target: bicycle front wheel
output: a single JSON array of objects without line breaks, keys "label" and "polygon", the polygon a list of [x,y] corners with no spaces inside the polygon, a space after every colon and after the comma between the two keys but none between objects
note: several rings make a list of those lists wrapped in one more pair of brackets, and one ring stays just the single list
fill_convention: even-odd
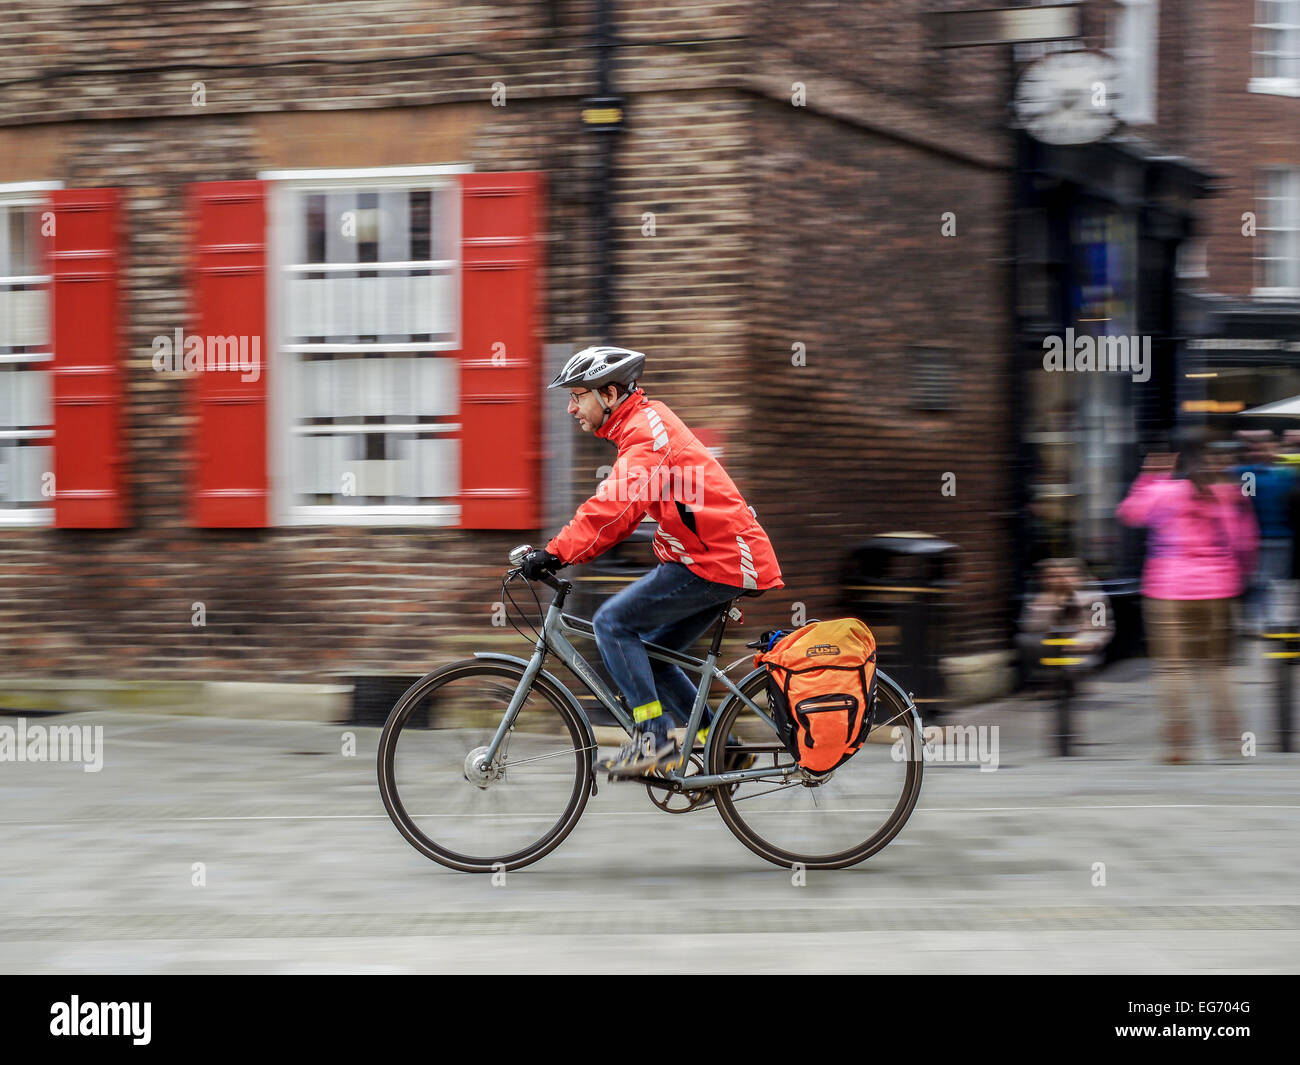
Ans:
[{"label": "bicycle front wheel", "polygon": [[[780,771],[795,766],[795,760],[783,746],[770,723],[733,695],[719,710],[715,735],[729,737],[728,745],[716,744],[710,751],[709,773],[724,773],[746,764],[752,754],[754,768],[771,768],[772,775],[714,791],[716,807],[728,827],[750,850],[779,866],[830,869],[851,866],[878,852],[902,829],[918,798],[922,773],[915,716],[892,686],[878,681],[875,726],[861,749],[821,782],[809,782],[797,774],[786,777]],[[768,718],[772,717],[763,670],[748,676],[740,689]]]},{"label": "bicycle front wheel", "polygon": [[590,793],[593,748],[586,725],[559,691],[540,676],[531,684],[512,727],[489,767],[482,758],[523,678],[522,666],[476,660],[451,664],[419,680],[396,704],[379,739],[378,780],[385,808],[404,837],[427,858],[468,873],[516,869],[539,860],[561,843],[578,821]]}]

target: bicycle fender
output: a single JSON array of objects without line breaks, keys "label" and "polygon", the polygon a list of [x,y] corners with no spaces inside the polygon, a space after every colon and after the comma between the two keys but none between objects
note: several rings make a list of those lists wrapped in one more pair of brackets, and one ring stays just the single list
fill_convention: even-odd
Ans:
[{"label": "bicycle fender", "polygon": [[[568,702],[581,723],[586,735],[585,743],[594,746],[596,742],[591,725],[573,693],[547,670],[541,669],[535,679],[549,685],[555,693]],[[495,652],[474,652],[473,657],[480,660],[496,661],[515,665],[523,669],[527,668],[529,660],[513,655]]]},{"label": "bicycle fender", "polygon": [[878,683],[883,683],[892,689],[897,695],[903,704],[906,711],[910,712],[914,722],[915,734],[919,736],[923,726],[919,711],[910,695],[895,681],[882,670],[877,669],[875,675]]}]

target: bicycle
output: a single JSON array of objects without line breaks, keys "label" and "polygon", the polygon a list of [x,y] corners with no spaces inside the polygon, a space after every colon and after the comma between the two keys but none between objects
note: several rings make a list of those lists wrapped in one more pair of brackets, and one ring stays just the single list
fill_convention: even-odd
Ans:
[{"label": "bicycle", "polygon": [[[444,666],[418,680],[395,704],[381,734],[378,755],[379,788],[386,810],[403,836],[423,855],[454,870],[483,873],[519,869],[546,856],[568,837],[597,789],[594,765],[598,745],[590,720],[573,692],[542,666],[548,653],[560,660],[630,736],[635,726],[626,706],[568,640],[570,636],[595,640],[592,622],[563,612],[573,584],[551,574],[539,580],[555,591],[530,659],[488,651]],[[877,669],[877,708],[868,742],[845,764],[822,775],[801,768],[780,740],[768,707],[765,668],[755,669],[736,683],[716,664],[727,621],[739,617],[738,598],[721,611],[705,658],[646,643],[649,656],[701,675],[685,736],[697,736],[714,682],[726,689],[703,744],[684,742],[681,760],[658,774],[637,777],[658,809],[686,814],[713,805],[730,831],[755,854],[779,866],[830,869],[853,866],[881,850],[902,829],[917,802],[922,779],[921,718],[909,695]],[[514,548],[502,585],[504,599],[529,547]]]}]

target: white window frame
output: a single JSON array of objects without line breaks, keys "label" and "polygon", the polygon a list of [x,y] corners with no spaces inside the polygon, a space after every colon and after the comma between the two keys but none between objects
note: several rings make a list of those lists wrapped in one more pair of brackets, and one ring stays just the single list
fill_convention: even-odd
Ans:
[{"label": "white window frame", "polygon": [[[1300,299],[1300,282],[1295,286],[1267,286],[1263,284],[1265,253],[1273,250],[1264,234],[1276,232],[1290,235],[1282,238],[1284,258],[1297,260],[1300,271],[1300,165],[1261,166],[1257,172],[1256,208],[1257,222],[1255,239],[1257,243],[1254,257],[1256,285],[1252,290],[1253,297],[1264,299]],[[1290,203],[1281,225],[1270,224],[1276,220],[1263,207],[1266,189],[1266,174],[1281,172],[1290,174],[1289,194],[1284,202]]]},{"label": "white window frame", "polygon": [[[1026,64],[1057,52],[1083,50],[1085,46],[1081,38],[1070,38],[1053,41],[1041,41],[1019,42],[1012,45],[1014,61],[1018,64]],[[1064,0],[1032,0],[1024,6],[1046,6],[1060,4]],[[1008,4],[998,5],[980,3],[977,7],[1011,6]]]},{"label": "white window frame", "polygon": [[[1252,25],[1252,61],[1255,71],[1259,70],[1262,64],[1261,44],[1266,34],[1280,30],[1291,30],[1295,40],[1300,41],[1300,2],[1290,0],[1296,21],[1281,23],[1267,23],[1262,21],[1260,0],[1256,0],[1254,21]],[[1258,93],[1296,97],[1300,97],[1300,76],[1292,77],[1264,76],[1255,75],[1248,80],[1248,91]]]},{"label": "white window frame", "polygon": [[[63,183],[59,181],[31,181],[0,184],[0,209],[15,206],[48,205],[48,192],[63,189]],[[38,506],[16,507],[0,504],[0,527],[39,527],[52,525],[55,517],[54,499],[47,504]],[[47,438],[52,452],[56,444],[55,433],[52,427],[48,432],[36,429],[6,431],[0,428],[0,440]],[[48,362],[52,376],[54,354],[52,350],[45,352],[10,355],[0,353],[0,362]],[[52,275],[33,275],[22,279],[26,281],[39,281],[48,287],[52,285]],[[47,329],[52,338],[52,320]],[[53,383],[51,379],[51,403],[53,403]],[[46,304],[52,309],[52,297]],[[5,278],[10,282],[18,278]]]},{"label": "white window frame", "polygon": [[[445,188],[460,191],[455,175],[474,172],[467,163],[392,167],[260,171],[257,178],[268,182],[267,310],[272,372],[268,381],[268,447],[270,510],[274,526],[357,525],[371,527],[402,526],[444,527],[458,525],[462,511],[458,503],[427,505],[300,505],[295,503],[293,442],[297,432],[296,377],[298,347],[289,345],[286,340],[284,267],[289,262],[283,224],[288,193],[341,191],[364,186],[392,188]],[[386,351],[458,350],[463,342],[464,322],[459,322],[456,341],[424,344],[384,344]],[[457,311],[460,315],[463,263],[461,253],[460,210],[455,214],[457,229],[452,239],[457,254],[454,272]],[[421,430],[460,434],[460,422],[421,426]]]},{"label": "white window frame", "polygon": [[1157,117],[1159,42],[1159,0],[1114,0],[1117,10],[1113,11],[1110,36],[1111,44],[1107,51],[1119,66],[1122,79],[1115,114],[1128,125],[1153,124]]}]

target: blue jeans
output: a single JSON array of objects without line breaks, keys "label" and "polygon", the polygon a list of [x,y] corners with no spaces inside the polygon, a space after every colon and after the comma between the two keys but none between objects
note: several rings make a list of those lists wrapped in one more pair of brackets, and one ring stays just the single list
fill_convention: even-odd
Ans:
[{"label": "blue jeans", "polygon": [[1290,625],[1292,620],[1284,602],[1287,596],[1286,582],[1290,576],[1292,540],[1283,538],[1262,538],[1259,542],[1256,570],[1252,578],[1244,603],[1248,626],[1254,631],[1277,630]]},{"label": "blue jeans", "polygon": [[659,700],[666,713],[645,723],[645,728],[664,736],[671,726],[669,715],[681,726],[687,723],[698,687],[681,668],[665,662],[650,660],[642,641],[682,651],[699,639],[717,620],[726,604],[743,593],[744,589],[704,580],[679,563],[663,563],[602,604],[592,617],[597,643],[603,662],[630,705],[636,707]]}]

